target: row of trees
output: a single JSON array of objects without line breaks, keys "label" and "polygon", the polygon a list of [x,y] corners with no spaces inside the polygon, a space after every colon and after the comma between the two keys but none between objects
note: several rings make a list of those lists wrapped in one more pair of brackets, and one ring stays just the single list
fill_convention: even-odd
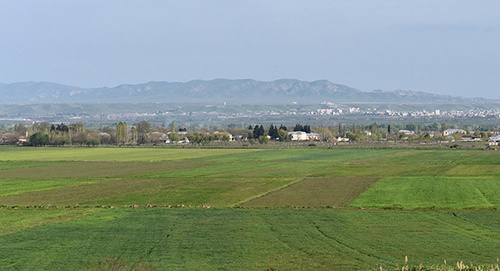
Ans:
[{"label": "row of trees", "polygon": [[[115,125],[96,129],[87,129],[84,123],[80,122],[68,124],[51,124],[47,122],[34,123],[30,126],[20,123],[7,130],[0,130],[1,142],[9,144],[17,143],[29,133],[29,143],[36,146],[49,145],[86,145],[93,146],[101,144],[151,144],[169,142],[190,142],[194,144],[203,144],[214,141],[227,142],[232,139],[252,142],[266,143],[270,141],[285,141],[290,140],[287,136],[288,128],[282,125],[278,126],[270,125],[267,129],[263,124],[251,125],[246,128],[231,127],[225,131],[221,129],[217,132],[208,130],[188,131],[184,128],[177,128],[174,121],[169,127],[152,127],[148,121],[142,121],[131,125],[121,121]],[[436,130],[425,130],[427,129],[458,128],[457,126],[442,124],[402,124],[380,125],[373,123],[369,125],[352,125],[340,124],[328,127],[320,126],[312,129],[310,125],[295,124],[294,131],[314,132],[319,134],[322,140],[328,141],[345,138],[352,142],[386,140],[402,140],[426,142],[448,140]],[[489,135],[486,131],[477,130],[473,133],[485,141]],[[402,129],[415,131],[413,134],[399,133]],[[454,139],[459,140],[463,135],[455,134]]]}]

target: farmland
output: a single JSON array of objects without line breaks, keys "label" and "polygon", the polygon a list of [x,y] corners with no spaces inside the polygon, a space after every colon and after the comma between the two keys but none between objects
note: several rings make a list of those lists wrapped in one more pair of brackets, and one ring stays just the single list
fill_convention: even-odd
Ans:
[{"label": "farmland", "polygon": [[495,264],[500,253],[500,161],[498,152],[473,150],[339,149],[175,149],[151,148],[22,148],[1,146],[0,154],[0,269],[61,269],[72,270],[91,269],[116,256],[131,267],[139,263],[162,270],[277,269],[369,270],[380,264],[389,269],[403,264],[406,255],[410,264],[434,265],[462,261],[476,265]]}]

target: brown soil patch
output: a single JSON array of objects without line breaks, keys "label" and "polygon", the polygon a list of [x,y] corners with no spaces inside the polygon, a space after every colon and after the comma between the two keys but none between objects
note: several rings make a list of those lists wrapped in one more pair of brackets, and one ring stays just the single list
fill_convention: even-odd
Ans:
[{"label": "brown soil patch", "polygon": [[242,206],[265,207],[303,206],[308,207],[346,207],[364,191],[379,180],[381,178],[370,178],[362,177],[358,178],[352,177],[338,178],[307,178],[300,182],[296,183],[277,191],[270,193],[258,198],[253,199],[242,204]]}]

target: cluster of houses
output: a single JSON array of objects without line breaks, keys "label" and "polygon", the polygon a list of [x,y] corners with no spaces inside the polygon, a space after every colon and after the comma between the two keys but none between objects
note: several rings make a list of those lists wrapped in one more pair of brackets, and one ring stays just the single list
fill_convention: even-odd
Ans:
[{"label": "cluster of houses", "polygon": [[[461,140],[464,141],[478,141],[482,140],[481,136],[479,136],[471,134],[467,134],[467,131],[466,131],[462,129],[448,129],[443,132],[443,136],[452,136],[456,134],[461,134],[462,138]],[[500,135],[496,135],[496,136],[489,137],[487,141],[488,141],[489,146],[498,146],[498,142],[500,142]]]},{"label": "cluster of houses", "polygon": [[498,146],[500,141],[500,135],[496,135],[498,136],[491,137],[490,136],[488,140],[489,146]]},{"label": "cluster of houses", "polygon": [[[288,138],[292,141],[318,141],[322,139],[320,134],[316,133],[308,133],[301,131],[294,131],[292,132],[288,132]],[[468,134],[466,130],[460,129],[448,129],[443,131],[442,135],[446,137],[451,137],[459,133],[462,137],[461,141],[478,141],[482,140],[481,136],[474,135],[472,134]],[[500,141],[500,135],[488,138],[489,146],[497,146]],[[415,135],[415,131],[405,130],[399,130],[399,133],[403,133],[407,136]],[[338,141],[349,141],[349,138],[343,137],[339,137],[335,139]],[[365,131],[364,133],[369,136],[372,133],[369,131]]]}]

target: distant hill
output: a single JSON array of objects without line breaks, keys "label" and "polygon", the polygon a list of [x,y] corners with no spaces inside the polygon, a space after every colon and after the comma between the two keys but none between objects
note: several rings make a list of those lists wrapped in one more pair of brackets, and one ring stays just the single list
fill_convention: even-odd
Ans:
[{"label": "distant hill", "polygon": [[433,94],[421,92],[397,90],[393,91],[387,91],[377,90],[369,92],[363,91],[324,80],[310,82],[291,79],[284,79],[268,82],[257,81],[250,79],[236,80],[216,79],[211,81],[197,80],[183,83],[177,82],[152,82],[133,85],[127,84],[109,88],[82,88],[46,82],[23,82],[8,84],[0,84],[0,104],[31,104],[54,103],[150,103],[217,104],[225,102],[232,104],[287,104],[293,102],[297,102],[301,104],[327,102],[339,103],[356,102],[411,103],[456,103],[485,102],[489,100],[478,98],[467,98]]}]

